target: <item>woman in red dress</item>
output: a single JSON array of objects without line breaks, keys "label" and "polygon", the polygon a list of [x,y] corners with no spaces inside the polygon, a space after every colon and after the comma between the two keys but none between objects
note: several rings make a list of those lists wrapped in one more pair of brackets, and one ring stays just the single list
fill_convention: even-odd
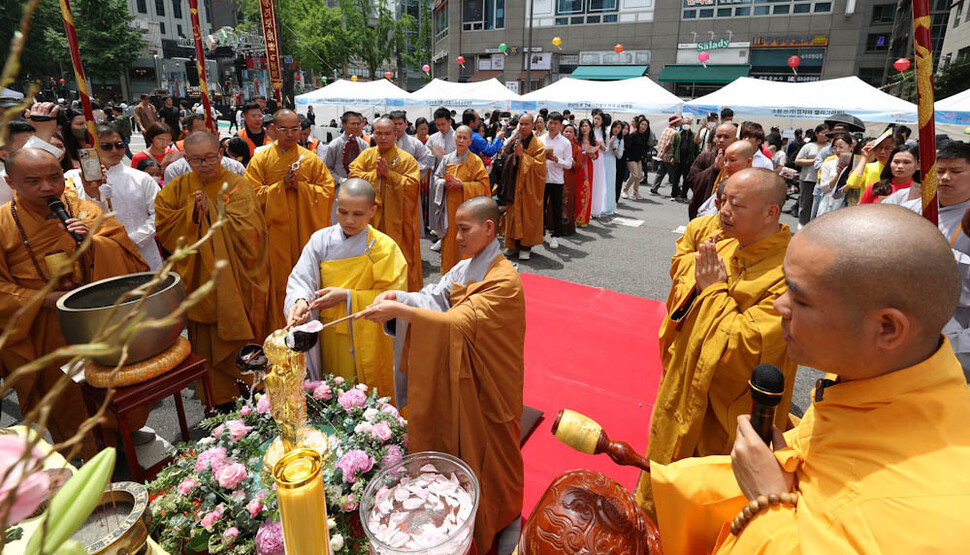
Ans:
[{"label": "woman in red dress", "polygon": [[576,226],[585,228],[589,223],[591,215],[592,195],[593,161],[599,157],[599,152],[591,121],[583,118],[579,126],[579,136],[577,140],[585,156],[582,175],[577,173],[576,197]]},{"label": "woman in red dress", "polygon": [[570,124],[565,126],[562,133],[571,143],[573,164],[571,168],[564,171],[563,208],[562,212],[563,218],[562,234],[566,236],[575,233],[576,215],[576,197],[579,184],[585,181],[585,174],[586,156],[577,141],[577,131],[574,125]]}]

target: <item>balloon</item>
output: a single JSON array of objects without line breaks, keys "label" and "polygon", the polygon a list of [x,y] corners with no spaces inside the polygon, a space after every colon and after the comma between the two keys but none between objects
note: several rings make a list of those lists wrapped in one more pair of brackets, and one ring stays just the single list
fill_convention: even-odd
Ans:
[{"label": "balloon", "polygon": [[352,82],[357,82],[358,80],[358,76],[354,75],[350,77]]},{"label": "balloon", "polygon": [[898,58],[893,64],[894,68],[900,72],[904,72],[910,68],[911,63],[908,58]]},{"label": "balloon", "polygon": [[557,36],[552,39],[552,44],[557,47],[561,46],[562,42],[562,41],[561,37]]},{"label": "balloon", "polygon": [[710,54],[706,51],[702,51],[698,53],[698,60],[702,63],[706,63],[710,58]]},{"label": "balloon", "polygon": [[621,44],[616,44],[614,47],[614,51],[617,53],[622,53],[624,50],[624,46]]},{"label": "balloon", "polygon": [[59,81],[59,82],[61,85],[65,84],[65,79],[63,78],[62,77]]},{"label": "balloon", "polygon": [[800,64],[800,57],[796,56],[792,55],[794,56],[789,57],[787,61],[788,66],[793,69],[798,67]]},{"label": "balloon", "polygon": [[431,68],[429,64],[424,64],[421,69],[422,69],[423,72],[428,73],[429,73]]},{"label": "balloon", "polygon": [[327,81],[328,81],[327,77],[321,77],[321,83],[325,85],[326,85]]},{"label": "balloon", "polygon": [[508,49],[508,45],[505,43],[501,43],[498,48],[500,52],[505,53],[506,53]]},{"label": "balloon", "polygon": [[393,78],[393,73],[389,71],[384,74],[385,78],[389,80]]},{"label": "balloon", "polygon": [[459,55],[456,59],[457,63],[463,67],[464,67],[465,60],[464,56]]}]

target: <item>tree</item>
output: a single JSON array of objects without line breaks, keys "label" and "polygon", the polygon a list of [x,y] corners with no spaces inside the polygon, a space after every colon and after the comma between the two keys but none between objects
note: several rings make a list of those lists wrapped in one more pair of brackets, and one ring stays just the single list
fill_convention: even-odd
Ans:
[{"label": "tree", "polygon": [[968,59],[949,66],[935,75],[934,82],[935,96],[937,100],[945,98],[966,90],[968,82],[970,84],[970,59]]},{"label": "tree", "polygon": [[[21,61],[23,70],[16,86],[22,86],[24,82],[38,77],[61,75],[60,64],[70,65],[70,59],[66,52],[58,52],[54,56],[45,46],[45,37],[48,32],[60,33],[63,37],[63,25],[57,0],[43,0],[35,13],[30,30],[27,36],[27,45],[22,54]],[[6,59],[9,53],[10,41],[15,31],[19,29],[24,0],[0,0],[0,59]]]},{"label": "tree", "polygon": [[345,28],[353,48],[353,53],[360,62],[368,67],[370,79],[376,78],[377,70],[385,61],[394,59],[395,55],[404,48],[407,31],[414,25],[413,17],[404,14],[400,19],[395,19],[394,14],[379,0],[339,0],[339,5],[344,21]]},{"label": "tree", "polygon": [[[409,48],[409,53],[403,56],[406,65],[410,68],[419,68],[426,63],[430,63],[433,47],[433,20],[429,1],[421,1],[420,16],[417,32],[412,38]],[[430,81],[430,74],[421,72],[425,81]]]}]

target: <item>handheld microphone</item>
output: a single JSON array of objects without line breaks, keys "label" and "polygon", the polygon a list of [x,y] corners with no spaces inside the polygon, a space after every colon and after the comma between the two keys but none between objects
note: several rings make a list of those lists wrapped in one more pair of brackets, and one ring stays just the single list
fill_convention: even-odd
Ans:
[{"label": "handheld microphone", "polygon": [[[67,220],[71,218],[66,211],[64,203],[58,197],[52,197],[47,200],[47,203],[53,214],[66,226]],[[80,235],[69,231],[70,236],[77,242],[80,243],[85,239]]]},{"label": "handheld microphone", "polygon": [[773,435],[773,424],[775,416],[775,408],[781,401],[785,387],[783,374],[776,366],[769,364],[762,364],[754,367],[749,383],[752,400],[751,421],[752,426],[766,445],[770,446]]}]

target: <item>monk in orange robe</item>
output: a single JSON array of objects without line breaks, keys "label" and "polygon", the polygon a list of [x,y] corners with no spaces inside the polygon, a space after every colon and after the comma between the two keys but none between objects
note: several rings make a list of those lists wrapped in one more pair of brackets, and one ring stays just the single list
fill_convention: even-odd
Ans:
[{"label": "monk in orange robe", "polygon": [[[708,240],[701,244],[696,255],[673,260],[680,265],[667,300],[668,313],[660,329],[660,349],[664,369],[651,422],[648,459],[664,464],[684,458],[728,453],[734,440],[737,416],[751,411],[748,382],[753,368],[759,364],[773,364],[781,369],[785,377],[785,394],[776,411],[776,425],[785,429],[796,367],[786,353],[781,318],[773,308],[773,302],[787,290],[781,266],[791,234],[789,228],[778,221],[786,190],[783,180],[770,170],[748,168],[728,179],[719,215],[723,238],[718,241]],[[642,476],[636,498],[648,512],[652,511],[648,476]]]},{"label": "monk in orange robe", "polygon": [[[95,233],[90,248],[55,290],[20,315],[15,313],[38,294],[55,272],[50,255],[61,253],[71,256],[78,246],[58,220],[49,218],[48,198],[62,198],[70,217],[66,229],[85,237],[103,212],[96,204],[64,196],[65,181],[58,160],[51,153],[27,147],[6,158],[6,182],[14,192],[14,199],[0,207],[0,321],[5,325],[16,315],[18,322],[13,334],[0,350],[0,370],[5,381],[19,367],[66,345],[57,318],[56,301],[68,292],[65,287],[71,288],[106,278],[149,270],[122,224],[113,218],[105,219]],[[72,382],[54,402],[48,421],[48,428],[54,441],[61,442],[71,437],[87,417],[79,385]],[[59,367],[64,359],[32,375],[19,377],[13,385],[24,415],[36,408],[41,399],[64,374]],[[144,426],[148,409],[128,415],[131,430]],[[88,459],[96,452],[93,440],[90,436],[84,441],[80,455]],[[110,416],[104,425],[112,429],[116,424]]]},{"label": "monk in orange robe", "polygon": [[543,207],[546,173],[545,154],[545,146],[533,133],[534,120],[532,115],[524,114],[519,119],[518,133],[503,147],[502,155],[505,160],[503,170],[503,187],[514,190],[513,198],[506,211],[505,244],[509,256],[517,256],[521,260],[528,260],[531,255],[531,248],[542,243],[544,232]]},{"label": "monk in orange robe", "polygon": [[299,259],[303,249],[312,234],[316,231],[330,226],[333,202],[335,194],[334,181],[329,171],[318,155],[298,145],[301,129],[297,113],[284,109],[276,112],[274,117],[277,139],[272,145],[256,154],[247,167],[245,177],[255,188],[268,232],[269,264],[271,274],[270,317],[267,333],[285,325],[285,316],[283,306],[289,273]]},{"label": "monk in orange robe", "polygon": [[420,244],[420,176],[417,162],[412,156],[395,145],[394,124],[389,118],[381,118],[374,123],[374,136],[377,146],[366,149],[350,164],[350,177],[365,179],[377,188],[378,210],[371,222],[374,227],[394,239],[404,254],[408,267],[408,291],[419,291],[423,285],[422,262]]},{"label": "monk in orange robe", "polygon": [[211,279],[216,261],[225,260],[227,265],[220,274],[214,290],[188,311],[188,332],[193,351],[209,361],[214,405],[234,403],[240,393],[238,383],[251,384],[251,377],[242,375],[236,367],[234,358],[240,347],[248,343],[261,343],[267,334],[267,307],[270,291],[266,226],[252,186],[246,179],[222,167],[218,137],[200,130],[189,135],[184,142],[185,157],[193,171],[170,182],[156,197],[156,230],[162,245],[173,252],[181,238],[189,245],[202,237],[218,217],[220,202],[225,206],[225,221],[210,240],[201,246],[197,253],[178,262],[174,268],[182,277],[187,293],[191,293]]},{"label": "monk in orange robe", "polygon": [[[776,428],[771,449],[756,435],[747,415],[739,416],[732,456],[690,458],[668,465],[652,464],[651,476],[665,553],[959,553],[970,543],[970,477],[965,470],[970,466],[970,392],[950,343],[941,333],[961,295],[961,278],[950,247],[934,225],[896,206],[874,205],[847,208],[822,215],[793,237],[783,265],[789,288],[775,303],[786,335],[788,353],[797,362],[829,373],[812,394],[814,402],[798,425],[784,435]],[[743,507],[762,499],[750,515],[739,514]],[[797,503],[783,502],[783,494],[797,494]]]},{"label": "monk in orange robe", "polygon": [[460,262],[437,284],[426,286],[420,293],[388,292],[381,294],[363,317],[395,327],[395,342],[404,341],[395,377],[398,404],[408,410],[410,451],[436,450],[458,456],[472,467],[481,484],[481,499],[475,522],[475,540],[479,553],[487,553],[495,545],[498,553],[510,553],[518,540],[524,485],[523,462],[519,446],[524,370],[525,300],[519,275],[503,254],[495,235],[499,216],[497,203],[489,197],[479,196],[460,204],[456,214],[457,238],[463,252],[474,255]]},{"label": "monk in orange robe", "polygon": [[489,196],[491,187],[489,177],[481,158],[475,155],[468,156],[473,133],[468,126],[461,125],[455,131],[456,150],[443,156],[435,173],[432,196],[432,202],[439,208],[436,212],[442,221],[433,222],[439,237],[443,237],[441,251],[441,272],[444,276],[460,259],[471,257],[469,253],[460,253],[455,222],[457,208],[462,202],[476,196]]}]

